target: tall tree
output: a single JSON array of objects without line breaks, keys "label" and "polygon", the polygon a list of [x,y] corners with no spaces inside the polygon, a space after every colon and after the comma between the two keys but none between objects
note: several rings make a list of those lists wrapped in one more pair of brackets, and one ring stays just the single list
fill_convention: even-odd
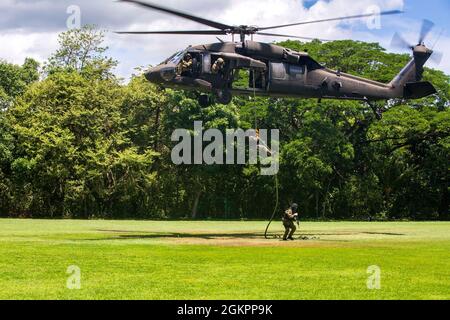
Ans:
[{"label": "tall tree", "polygon": [[115,77],[111,70],[117,65],[117,61],[104,55],[109,48],[103,45],[105,33],[92,25],[86,25],[79,29],[71,29],[59,35],[59,48],[49,59],[45,67],[47,73],[53,73],[59,70],[71,70],[104,79],[106,78],[111,79]]}]

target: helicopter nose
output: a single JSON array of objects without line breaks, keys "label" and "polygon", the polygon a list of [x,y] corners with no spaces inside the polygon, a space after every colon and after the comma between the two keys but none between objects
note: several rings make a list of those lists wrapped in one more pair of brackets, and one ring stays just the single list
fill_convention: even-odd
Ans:
[{"label": "helicopter nose", "polygon": [[162,79],[161,79],[159,71],[155,71],[151,70],[145,74],[146,79],[150,82],[152,83],[156,83],[161,82]]},{"label": "helicopter nose", "polygon": [[159,66],[152,69],[144,75],[149,82],[155,83],[168,82],[172,80],[176,77],[176,67],[174,66],[169,66],[165,65],[163,66]]}]

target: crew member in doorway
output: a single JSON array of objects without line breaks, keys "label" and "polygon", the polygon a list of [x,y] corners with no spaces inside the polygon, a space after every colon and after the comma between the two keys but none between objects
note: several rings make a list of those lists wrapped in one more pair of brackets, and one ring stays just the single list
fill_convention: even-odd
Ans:
[{"label": "crew member in doorway", "polygon": [[211,69],[211,70],[213,74],[218,74],[222,72],[224,68],[225,64],[225,62],[223,58],[218,58],[214,64],[213,65]]},{"label": "crew member in doorway", "polygon": [[189,54],[189,53],[185,55],[179,66],[179,74],[182,76],[190,76],[192,72],[193,62],[193,60],[191,54]]}]

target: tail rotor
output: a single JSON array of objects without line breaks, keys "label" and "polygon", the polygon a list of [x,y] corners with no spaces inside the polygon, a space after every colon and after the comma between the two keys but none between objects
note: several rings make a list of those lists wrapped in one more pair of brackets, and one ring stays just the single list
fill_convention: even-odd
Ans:
[{"label": "tail rotor", "polygon": [[405,49],[411,50],[415,47],[412,45],[403,38],[400,34],[396,32],[393,37],[391,43],[391,47],[400,49],[407,50]]},{"label": "tail rotor", "polygon": [[424,44],[425,40],[434,27],[435,25],[432,21],[425,19],[423,21],[419,39],[419,44]]},{"label": "tail rotor", "polygon": [[415,56],[419,54],[425,55],[424,54],[428,55],[427,59],[428,58],[436,64],[439,65],[443,57],[442,53],[428,49],[425,45],[425,41],[433,29],[435,25],[431,20],[424,19],[422,23],[421,31],[420,32],[418,42],[416,45],[412,44],[406,40],[403,36],[396,32],[393,37],[391,43],[391,47],[400,49],[405,50],[412,50]]}]

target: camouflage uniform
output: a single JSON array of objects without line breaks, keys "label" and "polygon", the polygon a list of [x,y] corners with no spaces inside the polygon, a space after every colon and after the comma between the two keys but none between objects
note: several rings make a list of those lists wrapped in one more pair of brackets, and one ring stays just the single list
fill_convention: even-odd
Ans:
[{"label": "camouflage uniform", "polygon": [[191,57],[183,59],[179,65],[179,75],[183,75],[190,74],[192,70],[193,62]]},{"label": "camouflage uniform", "polygon": [[283,225],[285,228],[285,233],[283,237],[283,241],[288,239],[293,240],[293,236],[295,232],[297,229],[294,223],[296,221],[297,215],[293,213],[292,209],[288,209],[287,211],[286,209],[282,222],[283,220]]},{"label": "camouflage uniform", "polygon": [[220,58],[216,60],[216,61],[213,65],[211,69],[212,73],[214,74],[218,74],[219,72],[223,70],[225,62],[222,58]]}]

